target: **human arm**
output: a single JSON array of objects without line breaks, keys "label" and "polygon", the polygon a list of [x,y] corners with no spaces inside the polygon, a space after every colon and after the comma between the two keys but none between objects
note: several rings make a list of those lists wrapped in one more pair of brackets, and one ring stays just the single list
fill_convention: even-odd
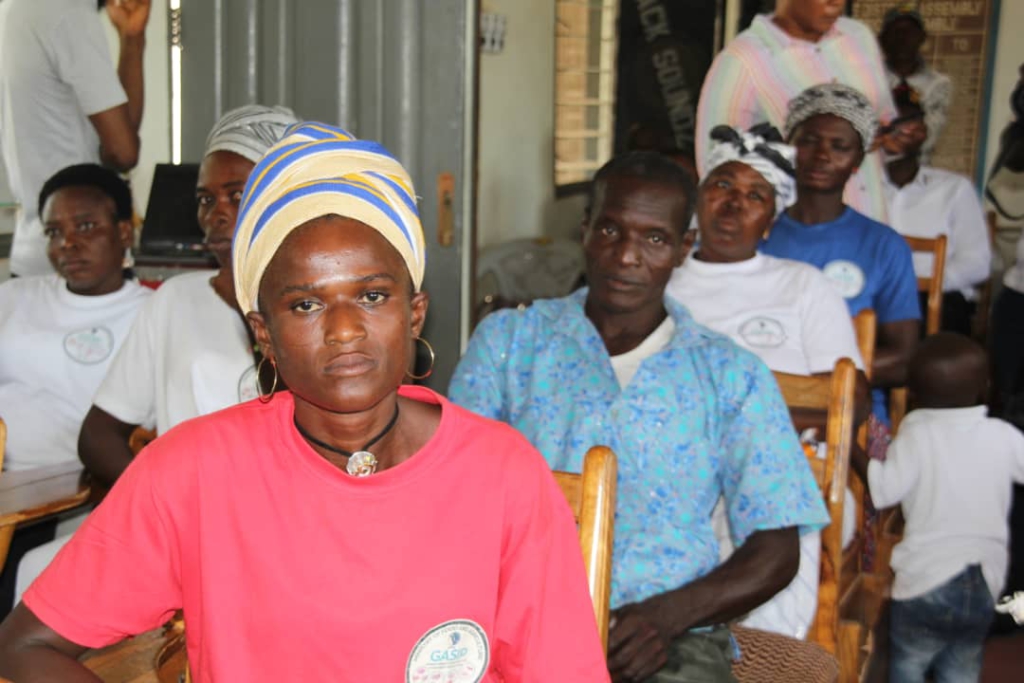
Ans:
[{"label": "human arm", "polygon": [[871,378],[872,387],[893,387],[905,385],[908,364],[919,338],[921,312],[911,250],[903,237],[889,228],[885,228],[886,232],[879,241],[875,256],[877,263],[877,283],[871,301],[877,317],[876,346]]},{"label": "human arm", "polygon": [[[636,673],[640,679],[657,665],[670,641],[680,633],[675,629],[714,624],[744,614],[765,601],[792,581],[799,563],[799,532],[827,525],[829,518],[806,458],[800,446],[774,376],[757,357],[730,344],[708,354],[708,364],[721,368],[712,382],[717,399],[709,434],[719,462],[717,475],[725,501],[731,532],[739,548],[724,564],[698,580],[635,605],[618,610],[609,645],[614,680],[628,681]],[[724,591],[719,579],[730,584]]]},{"label": "human arm", "polygon": [[896,387],[905,385],[908,365],[917,343],[919,335],[920,321],[911,319],[878,324],[876,347],[872,376],[872,385],[878,387]]},{"label": "human arm", "polygon": [[144,106],[143,58],[145,46],[145,30],[148,22],[151,6],[151,0],[121,0],[121,2],[106,4],[107,13],[119,36],[120,49],[117,73],[128,99],[127,103],[129,123],[133,131],[137,132],[141,124]]},{"label": "human arm", "polygon": [[89,410],[83,422],[78,441],[78,452],[80,460],[93,477],[106,486],[111,486],[125,470],[132,460],[134,456],[129,446],[129,437],[138,425],[126,423],[111,415],[93,404]]},{"label": "human arm", "polygon": [[[90,516],[25,593],[22,603],[0,627],[0,673],[14,680],[94,680],[65,660],[79,655],[83,649],[104,647],[161,625],[181,606],[180,539],[192,537],[191,527],[179,534],[183,521],[196,506],[191,494],[196,472],[186,465],[180,442],[163,453],[154,450],[153,457],[130,468],[99,507]],[[5,666],[30,667],[49,666],[56,675],[35,678],[11,673]]]},{"label": "human arm", "polygon": [[725,124],[741,130],[746,130],[767,118],[760,110],[757,100],[757,88],[743,59],[734,54],[727,48],[716,56],[704,80],[697,107],[695,130],[695,151],[698,176],[703,177],[706,172],[706,162],[710,144],[710,131],[717,125]]},{"label": "human arm", "polygon": [[885,461],[870,459],[865,449],[853,448],[851,455],[851,465],[857,474],[867,486],[869,495],[874,506],[879,509],[891,507],[899,503],[915,484],[919,473],[919,460],[914,450],[909,444],[913,443],[912,437],[902,432],[888,447]]},{"label": "human arm", "polygon": [[981,204],[970,182],[965,178],[957,177],[957,183],[948,218],[949,232],[949,243],[943,277],[943,291],[956,291],[971,287],[984,281],[990,276],[992,254],[987,224]]},{"label": "human arm", "polygon": [[71,683],[101,681],[76,659],[87,649],[62,637],[42,622],[23,603],[19,603],[0,625],[0,677],[23,683],[46,682],[59,680]]},{"label": "human arm", "polygon": [[100,152],[103,163],[120,171],[128,171],[137,164],[140,147],[139,130],[144,110],[144,92],[143,59],[145,47],[145,32],[150,10],[150,0],[123,0],[118,3],[107,3],[107,13],[118,34],[119,42],[119,55],[117,69],[117,75],[128,102],[90,114],[89,118],[100,139]]},{"label": "human arm", "polygon": [[798,533],[795,527],[754,531],[729,559],[704,576],[682,587],[615,610],[609,637],[609,669],[614,681],[644,681],[666,663],[669,643],[693,628],[723,623],[743,615],[766,601],[790,582],[796,573],[799,562],[799,546]]},{"label": "human arm", "polygon": [[156,338],[163,334],[161,297],[167,293],[158,291],[141,306],[134,322],[98,389],[80,430],[78,442],[79,457],[85,467],[104,485],[112,485],[133,458],[128,442],[131,433],[138,425],[153,429],[156,424],[156,398],[160,385],[156,375],[162,371],[162,364],[157,356]]}]

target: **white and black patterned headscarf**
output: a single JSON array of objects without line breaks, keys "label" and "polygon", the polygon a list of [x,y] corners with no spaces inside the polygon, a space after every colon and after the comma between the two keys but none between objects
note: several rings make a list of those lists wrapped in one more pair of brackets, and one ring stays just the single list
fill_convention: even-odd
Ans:
[{"label": "white and black patterned headscarf", "polygon": [[873,143],[879,124],[878,117],[872,104],[864,94],[852,87],[837,83],[825,83],[808,88],[789,101],[788,112],[785,124],[785,135],[788,140],[800,124],[817,115],[830,114],[848,121],[860,135],[865,153]]},{"label": "white and black patterned headscarf", "polygon": [[736,161],[746,164],[762,175],[775,188],[776,216],[793,204],[796,198],[795,169],[795,148],[782,142],[780,134],[773,126],[762,124],[745,133],[724,125],[716,126],[711,132],[712,143],[709,151],[706,177],[718,167],[729,162]]}]

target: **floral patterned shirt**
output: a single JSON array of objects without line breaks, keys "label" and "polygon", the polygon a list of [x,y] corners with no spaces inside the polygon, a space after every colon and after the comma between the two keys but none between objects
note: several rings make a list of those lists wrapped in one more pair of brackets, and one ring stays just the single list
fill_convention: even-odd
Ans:
[{"label": "floral patterned shirt", "polygon": [[643,361],[630,384],[620,390],[604,342],[584,312],[586,288],[565,298],[538,301],[524,311],[500,311],[485,318],[476,331],[450,385],[451,400],[479,413],[512,424],[540,450],[553,469],[579,472],[588,447],[600,444],[611,446],[619,458],[612,588],[613,608],[681,587],[706,574],[718,565],[718,549],[711,525],[711,513],[717,499],[723,494],[737,547],[754,531],[797,526],[815,530],[828,523],[827,513],[772,374],[760,360],[728,339],[695,323],[684,307],[666,296],[665,306],[676,327],[666,347]]}]

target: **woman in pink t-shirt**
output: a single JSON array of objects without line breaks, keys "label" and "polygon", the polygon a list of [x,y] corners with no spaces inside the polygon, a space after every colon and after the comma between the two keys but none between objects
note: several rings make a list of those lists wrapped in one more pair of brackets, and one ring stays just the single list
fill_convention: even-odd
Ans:
[{"label": "woman in pink t-shirt", "polygon": [[297,680],[438,682],[608,681],[572,517],[544,459],[513,428],[473,415],[423,387],[403,386],[427,312],[428,297],[421,289],[425,247],[410,178],[385,149],[319,123],[294,127],[256,166],[246,187],[233,244],[235,289],[271,372],[291,389],[184,423],[158,438],[130,465],[109,495],[0,627],[0,675],[17,680],[96,680],[75,660],[86,648],[104,646],[160,625],[178,608],[184,609],[189,661],[194,680]]}]

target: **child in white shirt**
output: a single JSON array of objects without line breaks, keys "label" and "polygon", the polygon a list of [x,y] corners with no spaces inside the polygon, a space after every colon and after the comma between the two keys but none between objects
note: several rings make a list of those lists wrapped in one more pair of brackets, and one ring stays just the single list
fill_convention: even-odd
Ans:
[{"label": "child in white shirt", "polygon": [[977,680],[981,667],[983,642],[994,615],[994,599],[1002,590],[1008,563],[1008,519],[1014,482],[1024,482],[1024,436],[1008,423],[988,417],[983,401],[987,388],[988,366],[984,348],[963,335],[943,333],[924,339],[909,366],[908,386],[913,409],[904,419],[884,461],[868,461],[863,454],[856,455],[854,465],[866,478],[874,504],[880,508],[901,504],[906,522],[904,538],[893,551],[891,564],[895,573],[892,608],[890,682],[924,681],[926,672],[933,670],[936,680]]}]

